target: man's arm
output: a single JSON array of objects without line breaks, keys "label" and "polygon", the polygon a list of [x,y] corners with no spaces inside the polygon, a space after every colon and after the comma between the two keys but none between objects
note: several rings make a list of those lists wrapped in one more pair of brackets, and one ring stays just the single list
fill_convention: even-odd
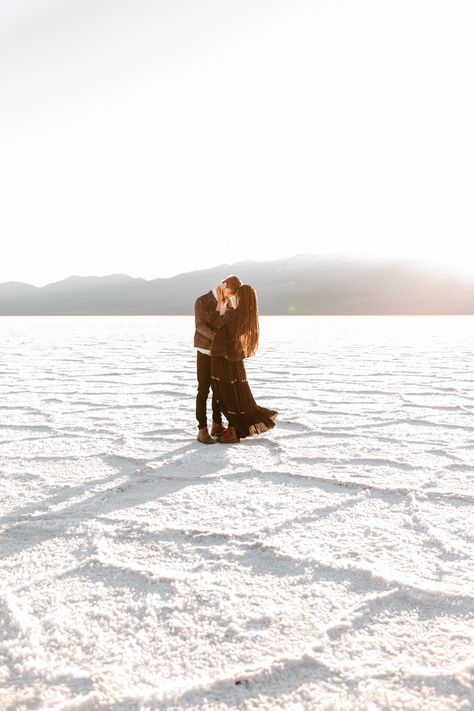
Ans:
[{"label": "man's arm", "polygon": [[[209,324],[209,314],[207,314],[200,299],[195,302],[195,324],[196,330],[210,340],[214,340],[213,339],[215,335],[215,331]],[[214,313],[212,315],[213,321],[215,318]]]}]

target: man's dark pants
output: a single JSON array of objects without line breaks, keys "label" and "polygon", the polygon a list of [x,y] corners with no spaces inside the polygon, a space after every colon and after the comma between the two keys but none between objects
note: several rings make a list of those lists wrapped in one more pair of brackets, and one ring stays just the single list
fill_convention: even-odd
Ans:
[{"label": "man's dark pants", "polygon": [[[197,370],[198,388],[196,400],[196,416],[199,428],[207,427],[207,401],[211,384],[211,357],[198,351],[197,352]],[[218,423],[222,423],[222,414],[213,392],[212,399],[213,422]]]}]

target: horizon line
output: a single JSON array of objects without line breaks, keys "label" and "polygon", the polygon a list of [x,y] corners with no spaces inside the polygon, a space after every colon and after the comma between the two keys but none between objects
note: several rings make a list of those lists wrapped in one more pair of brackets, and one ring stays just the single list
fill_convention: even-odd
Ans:
[{"label": "horizon line", "polygon": [[[474,317],[474,311],[471,313],[461,313],[457,312],[441,313],[431,313],[427,312],[419,313],[312,313],[308,314],[294,313],[279,313],[275,314],[259,313],[259,317],[289,317],[293,318],[306,317],[352,317],[441,317]],[[50,317],[54,318],[87,317],[117,317],[121,318],[126,317],[167,317],[165,318],[174,317],[194,318],[193,313],[179,314],[170,314],[138,313],[134,314],[126,313],[36,313],[5,314],[0,313],[0,318],[13,318],[17,317],[24,318],[37,318]]]},{"label": "horizon line", "polygon": [[159,280],[169,280],[189,274],[210,271],[222,267],[232,267],[238,264],[266,264],[287,261],[305,257],[324,259],[344,259],[351,260],[365,264],[372,263],[382,263],[424,266],[436,270],[440,270],[470,280],[474,279],[474,273],[467,273],[453,265],[445,264],[418,256],[370,254],[358,255],[348,252],[321,253],[311,252],[302,252],[274,259],[245,259],[233,262],[224,262],[207,267],[199,268],[181,272],[177,272],[169,276],[160,276],[148,278],[140,276],[133,276],[125,272],[113,272],[101,275],[93,274],[73,274],[47,282],[39,286],[26,281],[11,279],[0,282],[0,286],[11,284],[28,286],[37,289],[45,288],[74,278],[81,279],[105,279],[109,277],[127,277],[134,280],[141,280],[148,283]]}]

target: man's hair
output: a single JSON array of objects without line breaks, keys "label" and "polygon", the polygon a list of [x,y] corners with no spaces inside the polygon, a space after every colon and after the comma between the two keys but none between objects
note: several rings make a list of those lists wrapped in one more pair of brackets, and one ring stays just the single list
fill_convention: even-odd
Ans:
[{"label": "man's hair", "polygon": [[242,285],[242,283],[239,277],[234,275],[231,275],[221,281],[226,284],[227,288],[229,288],[234,294]]}]

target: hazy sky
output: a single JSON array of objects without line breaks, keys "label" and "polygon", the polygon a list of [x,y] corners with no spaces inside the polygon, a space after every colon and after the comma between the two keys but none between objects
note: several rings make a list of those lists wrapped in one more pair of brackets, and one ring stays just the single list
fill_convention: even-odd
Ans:
[{"label": "hazy sky", "polygon": [[302,252],[422,256],[474,271],[474,42],[474,2],[463,0],[0,0],[0,234],[3,251],[0,263],[0,281],[19,280],[41,285],[74,274],[126,273],[151,278],[242,259],[271,259]]}]

